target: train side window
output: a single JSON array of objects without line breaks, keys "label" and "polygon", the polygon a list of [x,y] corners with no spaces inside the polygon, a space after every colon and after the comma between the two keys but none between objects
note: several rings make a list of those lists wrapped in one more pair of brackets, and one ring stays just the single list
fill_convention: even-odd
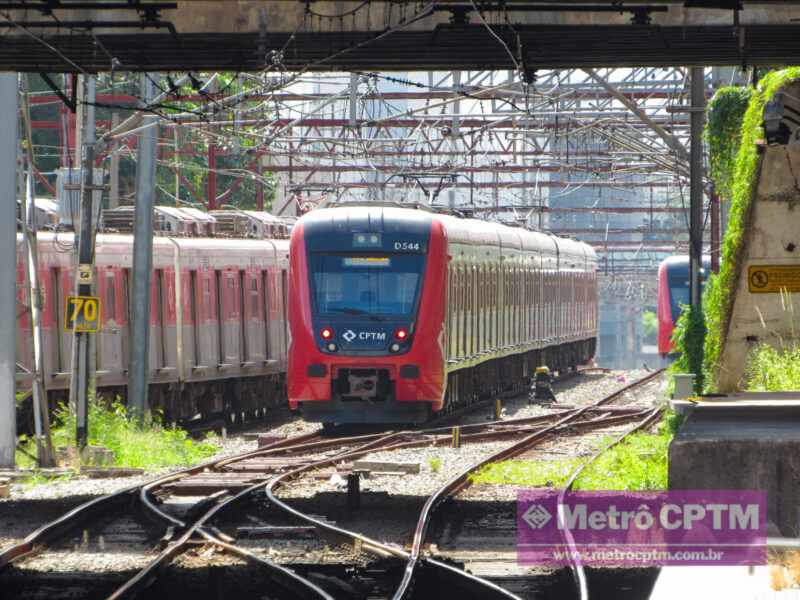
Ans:
[{"label": "train side window", "polygon": [[203,304],[202,311],[206,319],[212,319],[212,301],[210,275],[207,273],[201,275],[202,279],[203,293],[202,295],[203,299]]},{"label": "train side window", "polygon": [[122,309],[123,315],[120,315],[127,321],[125,322],[130,323],[130,318],[131,310],[129,298],[130,280],[130,269],[122,269],[121,283]]},{"label": "train side window", "polygon": [[251,304],[250,314],[250,318],[257,318],[259,314],[259,281],[256,275],[253,275],[251,278],[250,294]]},{"label": "train side window", "polygon": [[116,301],[116,273],[112,270],[106,270],[104,278],[104,284],[105,300],[104,313],[105,321],[116,321],[116,314],[117,310]]},{"label": "train side window", "polygon": [[[50,278],[52,294],[51,305],[53,308],[54,317],[53,321],[56,327],[57,339],[60,339],[60,332],[63,331],[64,323],[64,314],[61,308],[64,304],[64,301],[60,286],[61,274],[59,268],[52,268],[50,271],[51,278]],[[65,367],[62,352],[62,343],[56,343],[56,371],[64,371]]]},{"label": "train side window", "polygon": [[263,306],[264,306],[265,334],[265,358],[271,358],[270,341],[270,319],[269,296],[269,288],[268,281],[269,273],[266,269],[261,272],[261,285],[263,292],[264,301]]},{"label": "train side window", "polygon": [[226,307],[229,314],[226,316],[234,317],[238,316],[239,308],[239,304],[236,300],[236,289],[235,274],[229,271],[226,275],[226,282],[225,291],[226,295],[225,302]]},{"label": "train side window", "polygon": [[284,352],[282,356],[286,357],[288,350],[288,319],[285,317],[288,304],[287,300],[288,288],[288,283],[287,270],[282,268],[281,273],[281,300],[282,304],[281,309],[283,317],[282,316],[283,330],[283,348]]}]

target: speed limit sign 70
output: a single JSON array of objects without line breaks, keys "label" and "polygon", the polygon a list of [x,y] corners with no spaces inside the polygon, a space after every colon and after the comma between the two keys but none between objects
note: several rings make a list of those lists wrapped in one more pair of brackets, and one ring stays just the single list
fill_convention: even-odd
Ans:
[{"label": "speed limit sign 70", "polygon": [[87,296],[68,296],[66,300],[65,331],[92,332],[97,332],[100,319],[101,304],[99,297]]}]

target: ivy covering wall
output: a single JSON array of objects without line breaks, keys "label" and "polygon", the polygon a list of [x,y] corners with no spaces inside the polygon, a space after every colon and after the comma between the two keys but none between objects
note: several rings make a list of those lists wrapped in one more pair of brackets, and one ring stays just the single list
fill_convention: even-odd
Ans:
[{"label": "ivy covering wall", "polygon": [[[726,92],[717,102],[712,102],[709,107],[707,136],[711,154],[710,160],[711,176],[722,195],[730,200],[729,216],[723,243],[719,274],[710,277],[706,286],[703,302],[707,334],[704,351],[703,370],[705,374],[705,386],[707,390],[714,390],[723,338],[729,322],[733,296],[739,277],[745,227],[753,195],[758,161],[756,142],[764,136],[762,126],[764,107],[777,91],[793,81],[800,80],[800,66],[771,72],[761,80],[757,88],[747,93]],[[734,132],[736,116],[746,93],[748,99],[747,108],[742,118],[738,140]]]}]

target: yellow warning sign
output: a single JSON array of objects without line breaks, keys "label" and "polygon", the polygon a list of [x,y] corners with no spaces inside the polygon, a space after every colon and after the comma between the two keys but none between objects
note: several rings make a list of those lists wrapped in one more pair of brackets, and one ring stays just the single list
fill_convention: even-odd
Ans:
[{"label": "yellow warning sign", "polygon": [[782,291],[792,293],[800,293],[800,265],[753,265],[748,268],[748,277],[749,291],[752,293],[779,293]]}]

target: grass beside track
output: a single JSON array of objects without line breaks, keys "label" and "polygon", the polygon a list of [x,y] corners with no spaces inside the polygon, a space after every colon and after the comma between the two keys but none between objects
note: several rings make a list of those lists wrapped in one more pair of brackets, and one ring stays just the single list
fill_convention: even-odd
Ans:
[{"label": "grass beside track", "polygon": [[[605,452],[581,474],[572,488],[577,491],[612,490],[637,491],[667,489],[668,447],[681,421],[672,413],[668,413],[664,418],[657,433],[634,433],[624,441]],[[586,458],[580,457],[571,459],[540,461],[512,460],[490,464],[471,477],[474,484],[496,484],[535,488],[550,487],[563,487],[573,472],[585,462]],[[597,448],[604,447],[615,438],[607,436],[598,442]]]},{"label": "grass beside track", "polygon": [[795,344],[782,349],[777,349],[764,344],[760,346],[751,354],[747,380],[747,390],[752,391],[800,391],[800,344]]},{"label": "grass beside track", "polygon": [[[175,466],[187,466],[201,461],[215,454],[220,449],[209,440],[198,442],[189,438],[187,432],[182,429],[167,427],[157,417],[143,427],[139,427],[135,421],[127,412],[126,407],[119,402],[108,403],[92,400],[89,407],[89,445],[102,447],[111,450],[114,456],[113,463],[107,466],[138,468],[149,470]],[[57,412],[52,434],[54,447],[59,448],[74,448],[76,423],[74,414],[62,406]],[[21,450],[17,454],[17,464],[21,467],[34,468],[36,450],[34,441],[21,438]]]}]

